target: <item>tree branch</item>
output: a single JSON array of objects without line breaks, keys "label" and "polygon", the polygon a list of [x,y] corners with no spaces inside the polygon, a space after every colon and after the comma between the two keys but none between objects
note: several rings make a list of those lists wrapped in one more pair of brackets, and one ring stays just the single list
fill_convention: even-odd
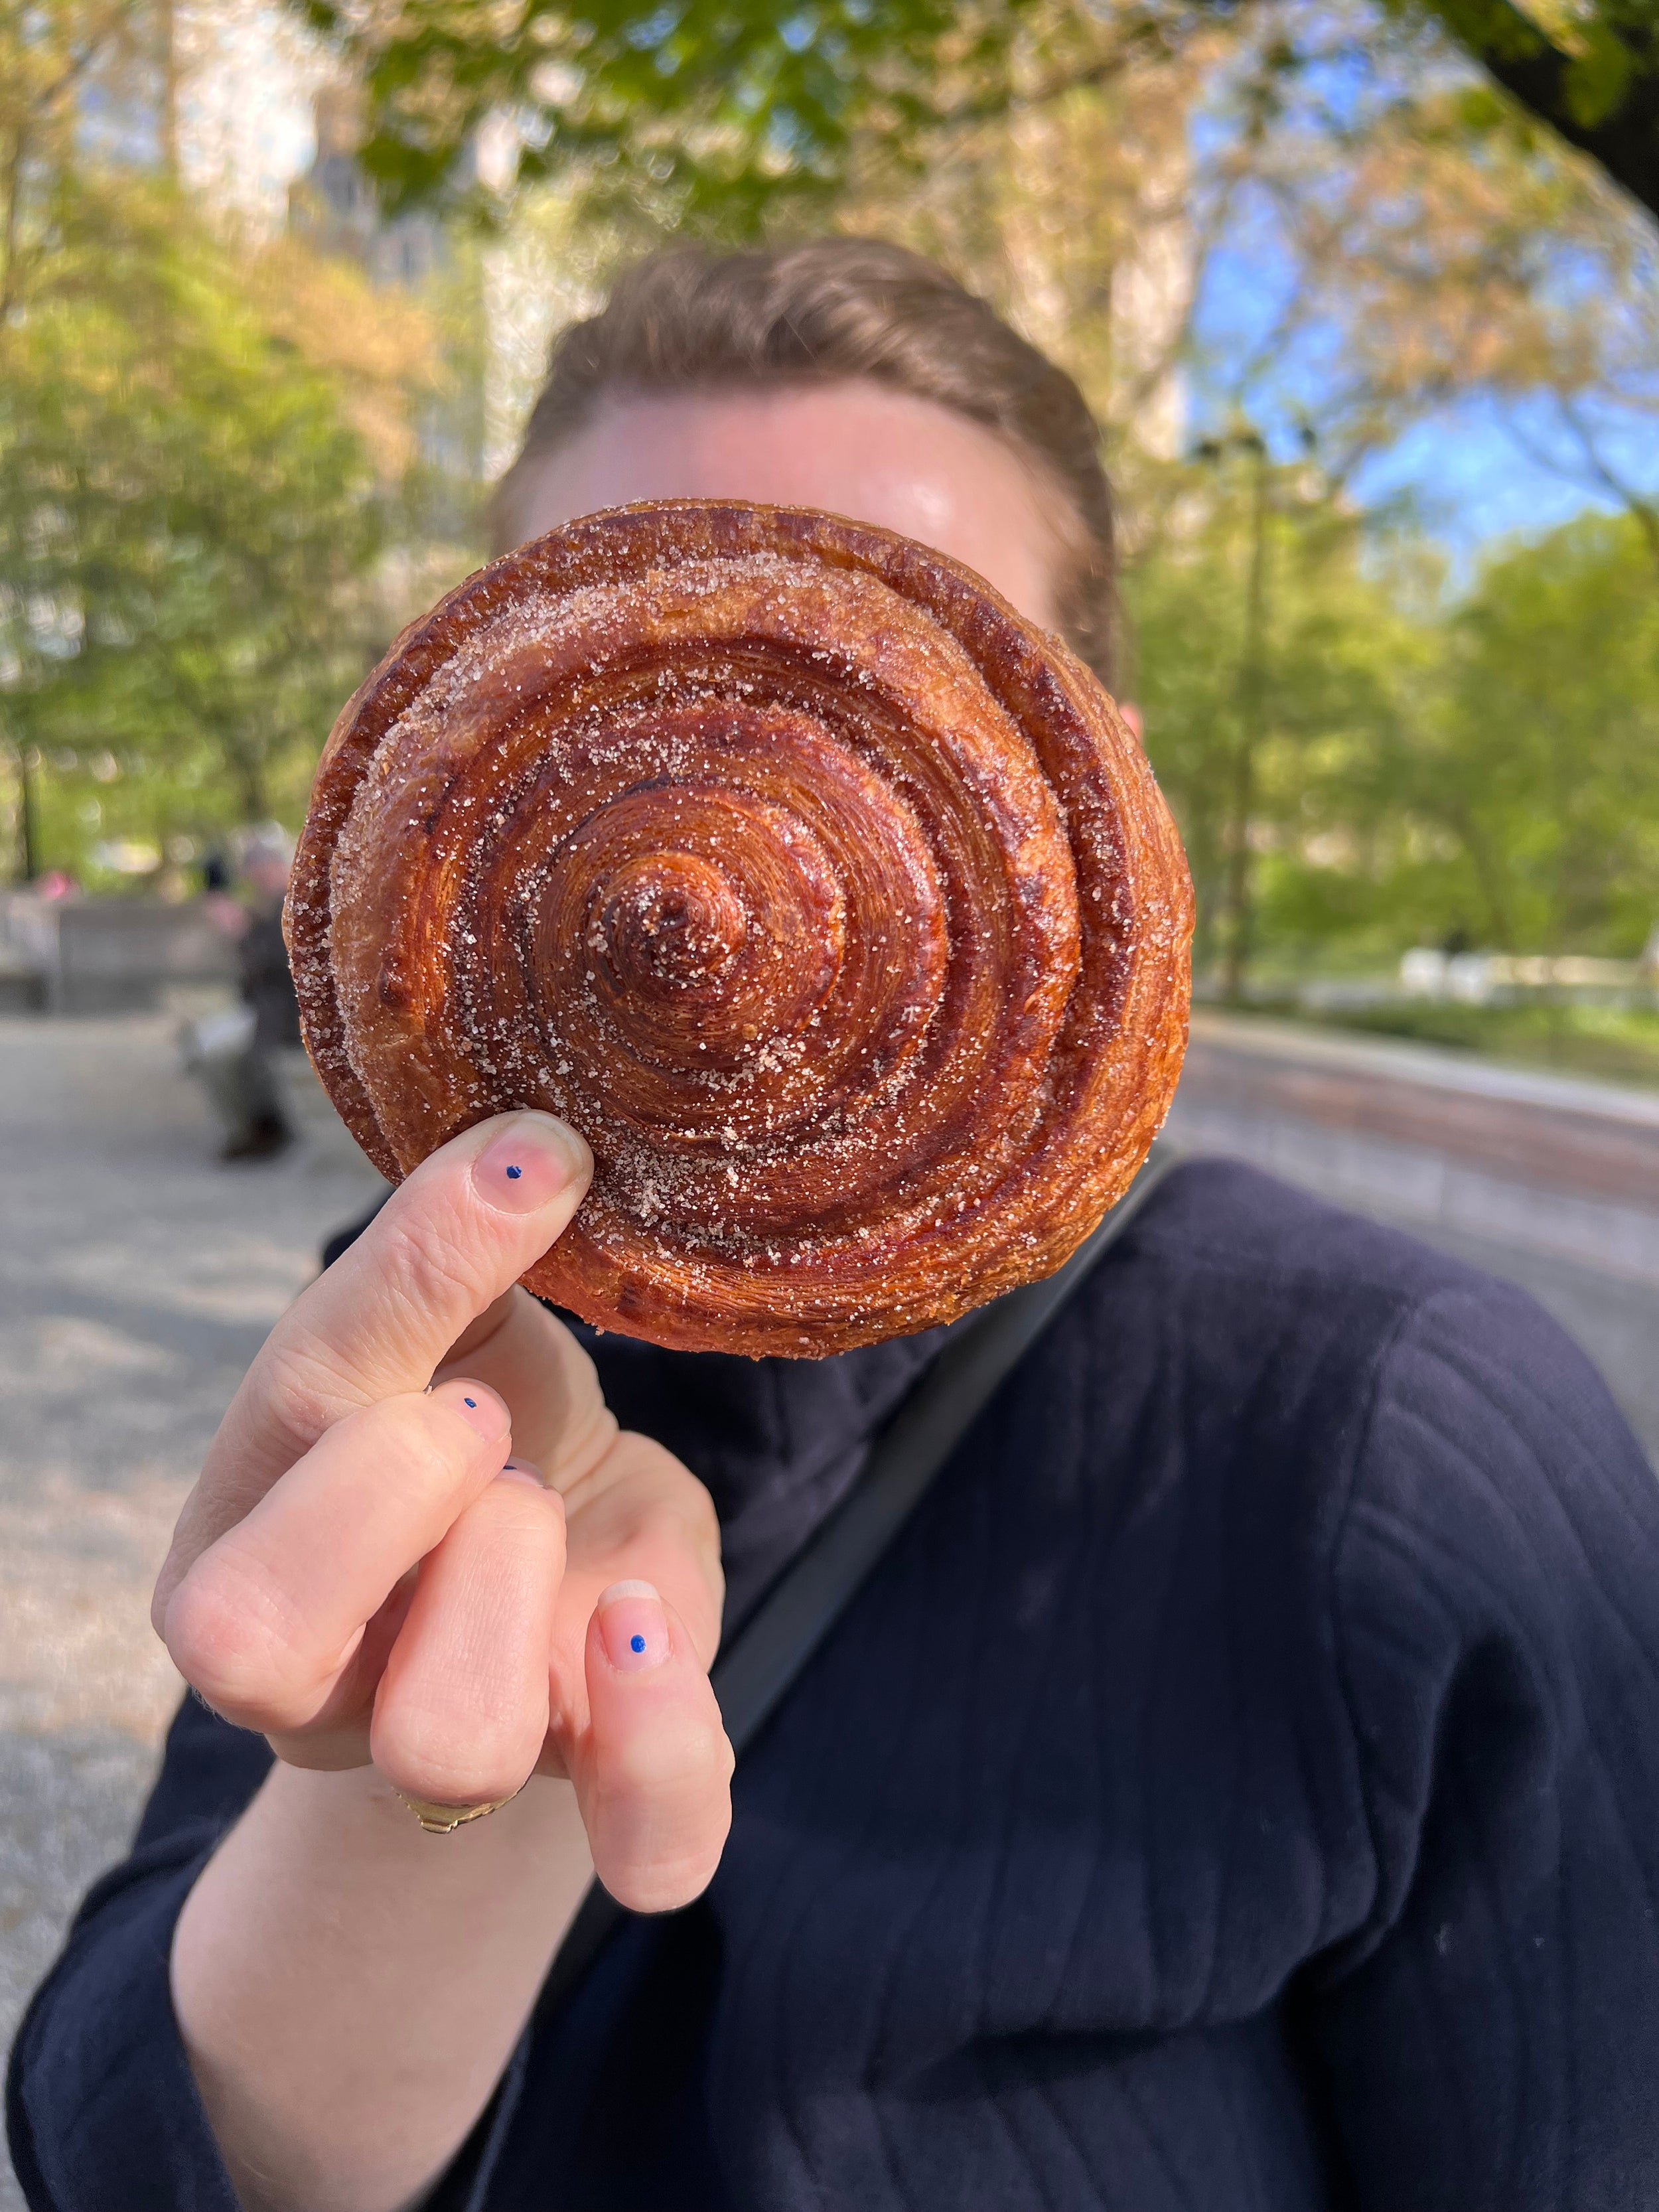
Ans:
[{"label": "tree branch", "polygon": [[1656,562],[1659,565],[1659,507],[1619,474],[1607,460],[1592,430],[1567,397],[1560,396],[1558,400],[1562,416],[1578,441],[1588,467],[1607,492],[1623,503],[1639,526]]},{"label": "tree branch", "polygon": [[0,210],[0,334],[3,334],[15,305],[18,249],[19,200],[27,141],[21,118],[0,170],[0,197],[3,197],[3,209]]},{"label": "tree branch", "polygon": [[1577,94],[1574,58],[1553,43],[1532,20],[1508,0],[1425,0],[1425,6],[1456,41],[1503,88],[1572,145],[1587,154],[1642,204],[1659,216],[1659,47],[1639,54],[1623,41],[1631,62],[1631,75],[1616,108],[1595,119],[1586,119]]}]

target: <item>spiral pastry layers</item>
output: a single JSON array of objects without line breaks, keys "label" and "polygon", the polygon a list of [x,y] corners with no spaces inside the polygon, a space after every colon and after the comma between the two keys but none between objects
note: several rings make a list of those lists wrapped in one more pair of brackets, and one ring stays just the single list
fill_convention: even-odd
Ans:
[{"label": "spiral pastry layers", "polygon": [[340,716],[319,769],[288,905],[289,939],[308,1048],[332,1100],[376,1166],[395,1181],[459,1130],[505,1109],[535,1106],[574,1123],[593,1147],[597,1175],[575,1223],[525,1279],[530,1288],[597,1324],[678,1347],[814,1357],[935,1324],[1060,1265],[1129,1183],[1165,1114],[1185,1044],[1192,898],[1176,835],[1141,751],[1091,675],[962,566],[890,533],[807,510],[684,501],[603,513],[557,531],[478,573],[405,634]]}]

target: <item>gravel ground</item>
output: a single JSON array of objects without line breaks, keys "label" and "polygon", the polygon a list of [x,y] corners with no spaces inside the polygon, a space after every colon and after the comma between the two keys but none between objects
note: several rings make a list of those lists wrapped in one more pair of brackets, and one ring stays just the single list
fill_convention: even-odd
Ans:
[{"label": "gravel ground", "polygon": [[[0,1019],[0,2048],[60,1942],[64,1923],[87,1885],[125,1848],[180,1686],[147,1622],[148,1595],[176,1513],[235,1383],[276,1316],[310,1275],[324,1234],[362,1210],[379,1185],[371,1172],[322,1171],[300,1158],[228,1170],[214,1163],[216,1137],[198,1094],[179,1071],[171,1018]],[[1597,1354],[1652,1449],[1659,1447],[1659,1395],[1652,1358],[1659,1290],[1492,1241],[1431,1228],[1431,1238],[1528,1285]],[[21,2212],[21,2198],[0,2152],[0,2212]]]},{"label": "gravel ground", "polygon": [[[60,1942],[64,1923],[91,1879],[125,1848],[179,1684],[147,1622],[149,1592],[181,1501],[236,1382],[276,1316],[313,1271],[319,1242],[380,1188],[371,1172],[317,1171],[302,1158],[227,1169],[215,1163],[217,1136],[197,1090],[179,1072],[170,1017],[0,1022],[0,2049]],[[22,2203],[0,2153],[0,2209]]]}]

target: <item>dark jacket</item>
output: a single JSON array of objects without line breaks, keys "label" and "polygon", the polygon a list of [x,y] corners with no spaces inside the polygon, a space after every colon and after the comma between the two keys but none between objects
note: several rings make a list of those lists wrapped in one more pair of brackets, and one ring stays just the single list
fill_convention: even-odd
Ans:
[{"label": "dark jacket", "polygon": [[[707,1899],[679,1916],[629,1925],[571,2003],[520,2046],[494,2109],[437,2203],[507,2211],[753,2212],[1653,2212],[1659,2189],[1659,1488],[1590,1365],[1523,1295],[1227,1163],[1179,1169],[1006,1387],[738,1772],[732,1841]],[[64,2212],[220,2212],[230,2200],[169,2012],[165,1966],[172,1919],[204,1855],[260,1778],[264,1746],[186,1707],[131,1858],[94,1891],[19,2041],[13,2077],[13,2143],[32,2206]],[[604,1340],[611,1397],[721,1487],[723,1449],[787,1493],[792,1392],[806,1392],[822,1474],[828,1370],[684,1360]]]},{"label": "dark jacket", "polygon": [[254,1046],[262,1052],[285,1047],[298,1047],[301,1042],[297,999],[282,927],[282,901],[266,902],[255,910],[238,946],[241,997],[255,1013]]}]

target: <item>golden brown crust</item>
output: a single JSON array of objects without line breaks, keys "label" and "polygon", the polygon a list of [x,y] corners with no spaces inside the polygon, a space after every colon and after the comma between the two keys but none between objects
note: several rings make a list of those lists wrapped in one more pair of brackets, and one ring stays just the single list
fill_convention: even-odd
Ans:
[{"label": "golden brown crust", "polygon": [[395,1181],[460,1128],[511,1106],[536,1106],[572,1121],[595,1149],[596,1182],[573,1227],[525,1279],[533,1290],[599,1325],[684,1348],[814,1357],[940,1322],[1060,1265],[1129,1184],[1169,1107],[1186,1041],[1192,896],[1176,834],[1139,748],[1091,674],[962,566],[889,532],[808,510],[677,501],[589,516],[482,570],[404,634],[339,717],[319,767],[289,897],[288,927],[307,1047],[337,1108],[374,1164]]}]

